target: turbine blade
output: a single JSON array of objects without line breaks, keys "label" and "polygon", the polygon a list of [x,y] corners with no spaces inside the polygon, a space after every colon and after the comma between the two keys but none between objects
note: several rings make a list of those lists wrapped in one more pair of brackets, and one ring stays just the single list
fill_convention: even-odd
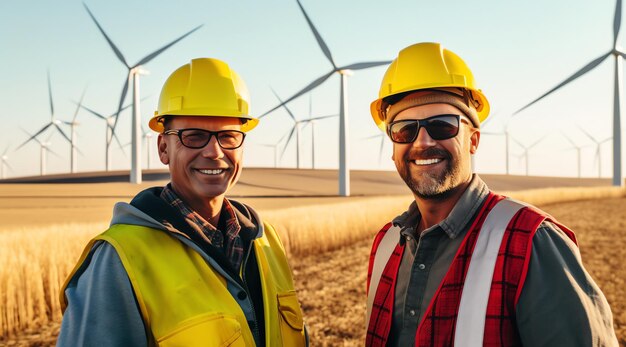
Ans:
[{"label": "turbine blade", "polygon": [[55,118],[54,117],[54,111],[52,95],[51,88],[50,73],[48,69],[47,76],[48,85],[49,95],[49,101],[50,105],[51,119]]},{"label": "turbine blade", "polygon": [[611,137],[609,137],[599,142],[600,144],[604,143],[613,139],[612,135]]},{"label": "turbine blade", "polygon": [[281,106],[285,109],[294,122],[298,122],[297,121],[295,117],[291,111],[287,106],[285,102],[284,103],[272,87],[270,88],[276,97],[279,101]]},{"label": "turbine blade", "polygon": [[83,109],[95,116],[100,118],[104,120],[106,120],[106,117],[87,107],[79,103],[78,106]]},{"label": "turbine blade", "polygon": [[526,149],[526,146],[516,139],[512,137],[510,138],[521,147],[525,149]]},{"label": "turbine blade", "polygon": [[140,60],[135,66],[143,65],[146,64],[164,51],[194,32],[201,28],[204,25],[199,25],[193,29],[178,38],[162,47]]},{"label": "turbine blade", "polygon": [[[118,110],[115,115],[115,121],[113,127],[112,126],[112,130],[114,133],[120,116],[120,114],[123,108],[122,106],[126,96],[128,90],[129,84],[130,74],[130,70],[122,90],[122,92],[119,103],[118,104]],[[132,102],[131,104],[128,105],[132,105]]]},{"label": "turbine blade", "polygon": [[343,67],[339,68],[341,70],[345,69],[352,70],[359,70],[384,65],[388,65],[392,62],[390,61],[379,61],[375,62],[364,62],[351,64]]},{"label": "turbine blade", "polygon": [[334,70],[322,76],[312,82],[300,91],[284,101],[284,102],[267,111],[257,118],[260,119],[270,113],[279,108],[284,104],[288,103],[291,101],[304,94],[320,85],[330,77],[335,72]]},{"label": "turbine blade", "polygon": [[10,147],[8,144],[5,148],[5,149],[2,154],[2,156],[6,155],[8,152],[10,148]]},{"label": "turbine blade", "polygon": [[548,135],[545,135],[539,139],[529,146],[527,149],[531,149],[533,147],[537,145],[544,140],[547,136]]},{"label": "turbine blade", "polygon": [[119,138],[116,133],[115,133],[113,129],[112,132],[112,138],[113,136],[120,147],[121,148],[123,149],[123,146]]},{"label": "turbine blade", "polygon": [[326,57],[332,65],[334,69],[338,69],[333,59],[330,51],[328,47],[317,30],[304,9],[299,0],[297,0],[297,3],[300,8],[302,12],[320,47]]},{"label": "turbine blade", "polygon": [[621,11],[622,13],[621,4],[621,0],[617,0],[616,3],[616,8],[614,18],[613,28],[614,40],[614,47],[616,46],[619,33],[621,24]]},{"label": "turbine blade", "polygon": [[600,142],[593,136],[583,128],[579,126],[578,125],[579,130],[583,132],[587,137],[597,144]]},{"label": "turbine blade", "polygon": [[131,68],[126,61],[122,53],[121,52],[112,41],[105,32],[98,22],[95,17],[89,9],[87,5],[83,2],[83,4],[88,13],[110,46],[119,60],[129,69]]},{"label": "turbine blade", "polygon": [[291,140],[296,128],[297,124],[295,124],[292,128],[291,133],[290,131],[289,136],[286,142],[282,152],[281,155],[281,160]]},{"label": "turbine blade", "polygon": [[54,124],[55,128],[60,132],[67,141],[71,144],[71,140],[57,124]]},{"label": "turbine blade", "polygon": [[612,53],[610,52],[603,55],[586,65],[571,76],[552,89],[531,102],[513,113],[515,115],[534,104],[545,97],[564,86],[570,82],[574,80],[583,75],[597,66],[607,57]]},{"label": "turbine blade", "polygon": [[79,111],[81,107],[87,88],[88,87],[85,87],[81,95],[81,97],[77,105],[75,112],[73,116],[72,123],[74,123],[77,117]]},{"label": "turbine blade", "polygon": [[61,158],[61,156],[57,153],[52,150],[48,147],[46,145],[45,150],[51,154],[52,154],[58,158]]},{"label": "turbine blade", "polygon": [[576,147],[576,145],[573,140],[562,131],[560,131],[560,133],[571,145],[572,143],[572,146]]},{"label": "turbine blade", "polygon": [[16,151],[32,140],[34,139],[36,142],[40,143],[40,142],[36,137],[50,127],[53,123],[49,123],[49,124],[40,129],[38,132],[33,135],[22,129],[23,132],[30,136],[29,139],[28,139],[19,146],[16,149]]}]

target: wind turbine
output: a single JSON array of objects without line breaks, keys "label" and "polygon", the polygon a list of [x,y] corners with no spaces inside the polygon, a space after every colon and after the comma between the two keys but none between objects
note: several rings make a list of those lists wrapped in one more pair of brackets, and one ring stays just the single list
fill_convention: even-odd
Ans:
[{"label": "wind turbine", "polygon": [[312,98],[309,92],[310,99],[309,97],[309,119],[301,121],[306,124],[304,124],[303,129],[310,125],[311,125],[311,138],[312,142],[311,147],[312,169],[315,169],[315,123],[319,120],[328,118],[337,117],[337,115],[333,115],[317,117],[313,118],[312,115]]},{"label": "wind turbine", "polygon": [[51,144],[50,140],[54,133],[51,133],[45,141],[41,141],[35,136],[37,135],[32,135],[26,131],[22,129],[23,131],[40,145],[40,175],[42,176],[46,174],[47,158],[47,151],[56,156],[59,157],[59,155],[50,149]]},{"label": "wind turbine", "polygon": [[524,145],[524,144],[512,137],[510,138],[517,144],[524,149],[523,155],[525,158],[525,162],[526,176],[530,175],[529,174],[529,150],[536,146],[537,145],[542,141],[544,140],[546,136],[543,136],[543,137],[539,139],[532,144],[528,146]]},{"label": "wind turbine", "polygon": [[[132,150],[131,161],[130,183],[138,184],[142,182],[140,153],[141,153],[140,131],[141,121],[140,117],[139,86],[139,75],[143,74],[147,74],[147,71],[142,69],[142,65],[146,64],[166,50],[187,36],[199,29],[202,25],[196,27],[188,32],[162,47],[140,59],[135,65],[129,65],[121,52],[105,32],[85,3],[83,3],[86,10],[100,31],[119,60],[125,65],[128,70],[127,78],[125,80],[118,106],[118,116],[122,109],[131,78],[133,82],[133,113],[131,125]],[[115,133],[116,128],[119,117],[115,117],[115,121],[111,132]],[[107,150],[111,143],[111,138],[107,143]]]},{"label": "wind turbine", "polygon": [[606,142],[612,139],[612,137],[609,137],[603,140],[599,140],[586,131],[581,127],[578,128],[592,141],[596,144],[596,148],[594,161],[597,161],[598,165],[598,178],[602,177],[601,176],[601,145]]},{"label": "wind turbine", "polygon": [[577,168],[578,178],[581,178],[581,149],[585,146],[580,146],[576,144],[573,140],[562,131],[561,130],[561,135],[573,146],[567,149],[576,149],[577,153]]},{"label": "wind turbine", "polygon": [[288,133],[285,133],[279,140],[272,144],[259,144],[260,146],[272,148],[274,153],[274,168],[277,168],[278,158],[277,153],[277,149],[280,144],[285,137],[286,137]]},{"label": "wind turbine", "polygon": [[[283,152],[281,155],[281,158],[291,140],[295,131],[296,137],[296,158],[297,168],[300,169],[300,125],[303,124],[305,125],[316,120],[319,120],[332,117],[336,117],[336,115],[323,116],[301,120],[296,119],[293,113],[281,99],[272,88],[273,93],[281,103],[280,105],[285,109],[292,120],[293,120],[294,124],[289,135],[284,147]],[[313,148],[314,146],[314,132],[313,134],[312,140],[313,142]],[[314,161],[314,148],[313,150],[313,163]]]},{"label": "wind turbine", "polygon": [[607,58],[612,55],[615,61],[614,77],[613,130],[613,177],[612,184],[615,186],[624,186],[624,180],[622,179],[621,130],[621,118],[620,103],[623,93],[623,81],[622,58],[626,58],[626,54],[616,45],[621,24],[622,0],[617,0],[614,16],[613,29],[613,46],[611,50],[590,62],[558,85],[541,96],[515,112],[514,115],[529,107],[543,98],[592,70],[600,64]]},{"label": "wind turbine", "polygon": [[76,145],[76,141],[77,137],[76,132],[76,127],[80,124],[76,120],[78,112],[81,107],[84,97],[87,88],[85,88],[77,105],[72,121],[61,121],[65,124],[70,126],[71,131],[70,140],[71,144],[70,163],[71,173],[75,173],[77,170],[77,162],[76,158],[78,149]]},{"label": "wind turbine", "polygon": [[481,135],[487,135],[504,136],[505,140],[505,161],[506,175],[510,175],[510,161],[509,163],[510,157],[509,151],[510,147],[510,135],[508,127],[508,122],[507,122],[502,131],[496,131],[498,132],[490,131],[485,131],[481,130]]},{"label": "wind turbine", "polygon": [[72,142],[70,138],[64,133],[60,126],[63,122],[55,118],[53,102],[51,88],[50,75],[49,70],[47,74],[50,107],[50,111],[51,117],[50,122],[45,125],[41,128],[33,135],[31,136],[19,146],[15,149],[18,150],[30,141],[35,140],[40,143],[42,143],[35,138],[38,136],[48,129],[48,128],[53,127],[57,131],[71,144]]},{"label": "wind turbine", "polygon": [[388,65],[392,61],[363,62],[350,64],[345,66],[339,67],[335,64],[328,47],[315,27],[301,4],[299,0],[296,1],[301,10],[322,51],[332,66],[331,71],[318,78],[279,105],[271,109],[259,117],[260,118],[277,109],[283,105],[306,93],[315,88],[323,83],[334,74],[337,73],[341,76],[340,89],[340,112],[339,121],[340,125],[339,134],[339,196],[350,196],[350,177],[348,165],[349,164],[348,155],[349,151],[348,146],[348,137],[347,126],[348,122],[347,89],[347,77],[352,75],[352,70],[359,70],[384,65]]},{"label": "wind turbine", "polygon": [[0,165],[0,178],[4,179],[6,176],[7,169],[12,170],[13,170],[11,166],[10,166],[8,162],[8,158],[9,158],[7,154],[10,147],[11,146],[7,146],[0,157],[1,162]]},{"label": "wind turbine", "polygon": [[123,147],[119,139],[113,130],[113,127],[118,114],[122,111],[126,109],[132,105],[130,104],[125,106],[117,112],[107,116],[105,116],[83,105],[79,106],[94,116],[99,118],[105,121],[106,125],[105,160],[105,167],[106,171],[110,171],[110,148],[109,144],[114,136],[121,149]]},{"label": "wind turbine", "polygon": [[151,159],[152,143],[153,133],[150,131],[146,131],[142,124],[141,129],[142,133],[142,137],[146,142],[147,163],[147,169],[151,169]]}]

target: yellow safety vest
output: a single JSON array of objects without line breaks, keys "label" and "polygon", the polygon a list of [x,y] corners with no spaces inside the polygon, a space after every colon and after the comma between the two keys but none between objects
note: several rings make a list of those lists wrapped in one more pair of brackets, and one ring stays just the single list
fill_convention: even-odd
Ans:
[{"label": "yellow safety vest", "polygon": [[[99,240],[106,241],[115,248],[130,279],[151,342],[159,346],[254,346],[255,342],[244,313],[227,288],[226,279],[216,271],[195,251],[167,232],[143,226],[116,224],[90,242],[85,249],[77,265],[67,280],[62,292],[88,255],[94,243]],[[272,226],[265,222],[263,236],[252,241],[260,274],[263,294],[266,346],[305,346],[303,317],[296,295],[291,274],[282,244]],[[62,293],[62,304],[65,311],[66,300]]]}]

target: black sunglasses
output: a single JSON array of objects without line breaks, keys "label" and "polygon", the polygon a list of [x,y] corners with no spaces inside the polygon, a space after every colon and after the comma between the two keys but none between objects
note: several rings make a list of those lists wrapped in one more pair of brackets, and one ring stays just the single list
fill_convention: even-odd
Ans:
[{"label": "black sunglasses", "polygon": [[243,143],[245,137],[245,133],[237,130],[231,130],[211,131],[203,129],[191,128],[183,129],[167,130],[162,133],[165,135],[177,135],[181,143],[186,147],[194,149],[199,149],[205,147],[210,141],[213,136],[215,136],[219,145],[223,149],[230,150],[239,148]]},{"label": "black sunglasses", "polygon": [[393,142],[402,144],[411,143],[416,139],[421,128],[425,129],[430,137],[434,140],[443,140],[455,137],[459,133],[460,120],[460,116],[453,114],[442,114],[419,120],[415,119],[402,120],[391,122],[387,127],[388,135]]}]

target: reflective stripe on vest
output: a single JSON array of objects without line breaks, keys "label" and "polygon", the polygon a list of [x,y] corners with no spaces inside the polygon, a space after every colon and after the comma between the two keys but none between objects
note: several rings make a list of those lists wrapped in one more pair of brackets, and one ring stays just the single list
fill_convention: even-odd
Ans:
[{"label": "reflective stripe on vest", "polygon": [[455,346],[482,346],[484,334],[486,313],[493,275],[498,254],[507,226],[515,214],[527,205],[520,202],[507,198],[498,202],[489,213],[481,228],[474,248],[465,280],[460,301],[455,333]]},{"label": "reflective stripe on vest", "polygon": [[373,266],[371,275],[370,284],[368,291],[366,324],[369,324],[371,312],[375,297],[377,287],[385,267],[394,250],[400,239],[400,234],[401,228],[397,226],[393,225],[386,232],[379,244]]},{"label": "reflective stripe on vest", "polygon": [[[528,206],[521,202],[508,198],[498,202],[488,214],[482,226],[472,255],[461,298],[455,333],[455,346],[481,346],[483,339],[487,305],[498,252],[506,229],[514,215],[521,209]],[[366,324],[369,324],[373,304],[376,293],[383,271],[400,239],[400,227],[392,226],[382,238],[377,248],[368,292]]]}]

